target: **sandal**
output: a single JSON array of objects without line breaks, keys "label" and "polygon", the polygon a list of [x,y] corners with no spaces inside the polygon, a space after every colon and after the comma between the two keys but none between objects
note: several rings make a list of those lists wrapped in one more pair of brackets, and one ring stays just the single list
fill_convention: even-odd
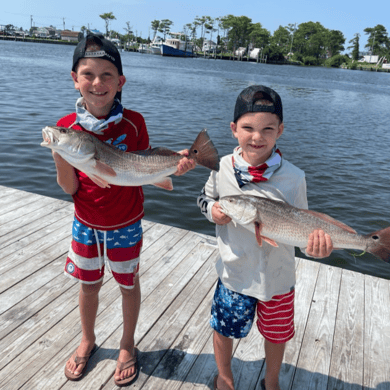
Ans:
[{"label": "sandal", "polygon": [[71,372],[67,369],[66,364],[65,367],[64,373],[66,377],[66,378],[72,381],[76,381],[80,380],[83,376],[86,370],[87,366],[90,356],[94,353],[97,348],[97,344],[94,344],[93,348],[87,356],[81,357],[77,355],[77,349],[71,357],[76,365],[83,364],[84,364],[84,366],[81,372],[77,375]]},{"label": "sandal", "polygon": [[117,367],[122,373],[122,371],[132,367],[136,368],[134,374],[128,377],[123,379],[117,380],[114,378],[115,385],[119,387],[128,386],[132,384],[138,379],[139,371],[137,356],[138,352],[137,348],[134,348],[135,354],[135,356],[130,359],[126,362],[117,362]]}]

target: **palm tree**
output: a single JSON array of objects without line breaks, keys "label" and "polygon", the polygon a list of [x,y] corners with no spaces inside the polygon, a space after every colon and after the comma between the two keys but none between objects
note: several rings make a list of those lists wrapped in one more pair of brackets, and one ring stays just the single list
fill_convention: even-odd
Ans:
[{"label": "palm tree", "polygon": [[106,37],[110,36],[109,35],[109,32],[108,27],[110,19],[111,20],[116,19],[112,12],[108,12],[110,13],[106,13],[99,15],[101,18],[105,20],[106,28]]}]

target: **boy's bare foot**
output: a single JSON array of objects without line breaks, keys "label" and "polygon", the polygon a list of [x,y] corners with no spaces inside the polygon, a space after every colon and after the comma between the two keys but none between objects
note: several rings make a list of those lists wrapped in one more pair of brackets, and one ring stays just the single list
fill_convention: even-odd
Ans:
[{"label": "boy's bare foot", "polygon": [[215,390],[234,390],[234,380],[233,382],[232,378],[225,378],[219,375],[215,378],[214,384],[216,388]]},{"label": "boy's bare foot", "polygon": [[89,342],[91,341],[81,341],[80,345],[79,346],[75,352],[66,363],[66,368],[70,373],[75,375],[76,376],[80,375],[84,368],[87,363],[87,362],[76,364],[75,361],[75,356],[82,357],[88,357],[93,349],[95,344],[95,341]]},{"label": "boy's bare foot", "polygon": [[[120,381],[133,376],[136,374],[136,370],[137,368],[136,364],[134,364],[127,368],[122,370],[117,366],[114,376],[115,381]],[[130,353],[130,351],[129,350],[121,348],[119,353],[118,362],[119,363],[124,363],[128,362],[133,359],[136,359],[137,355],[136,350],[136,348],[132,348]]]}]

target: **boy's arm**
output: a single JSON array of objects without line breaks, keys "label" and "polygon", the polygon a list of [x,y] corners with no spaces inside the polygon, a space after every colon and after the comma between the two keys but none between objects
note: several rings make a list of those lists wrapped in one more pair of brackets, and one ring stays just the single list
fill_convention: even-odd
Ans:
[{"label": "boy's arm", "polygon": [[197,204],[200,209],[202,214],[211,222],[222,225],[228,223],[231,219],[222,212],[219,206],[218,198],[219,200],[218,172],[212,171],[210,176],[197,200]]},{"label": "boy's arm", "polygon": [[52,153],[54,161],[56,166],[57,172],[57,182],[66,194],[74,195],[77,192],[79,183],[76,174],[75,169],[57,153],[53,151]]}]

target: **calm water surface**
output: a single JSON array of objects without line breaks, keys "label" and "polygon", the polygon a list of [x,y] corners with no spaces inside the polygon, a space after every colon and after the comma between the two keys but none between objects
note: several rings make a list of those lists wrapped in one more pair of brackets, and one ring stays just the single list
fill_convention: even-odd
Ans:
[{"label": "calm water surface", "polygon": [[[285,131],[278,144],[284,156],[307,173],[309,208],[329,214],[365,234],[390,225],[389,151],[390,139],[390,75],[386,73],[366,72],[335,69],[309,68],[199,59],[180,59],[124,52],[122,56],[124,72],[127,79],[122,98],[124,105],[143,114],[149,131],[152,146],[165,146],[175,150],[189,148],[201,128],[207,128],[221,156],[230,153],[236,145],[229,128],[236,97],[242,89],[252,84],[264,84],[276,90],[282,97],[284,108]],[[75,101],[79,95],[74,89],[70,74],[73,47],[59,45],[0,41],[1,92],[0,109],[0,184],[60,199],[71,200],[57,185],[54,164],[49,150],[41,147],[41,129],[47,125],[53,125],[61,117],[74,110]],[[196,205],[196,199],[209,175],[207,169],[198,167],[183,177],[173,177],[175,191],[167,192],[152,186],[144,186],[146,198],[145,208],[147,219],[207,234],[214,234],[214,226],[202,217]],[[324,262],[341,267],[390,279],[390,267],[369,255],[355,258],[346,251],[336,251]]]}]

